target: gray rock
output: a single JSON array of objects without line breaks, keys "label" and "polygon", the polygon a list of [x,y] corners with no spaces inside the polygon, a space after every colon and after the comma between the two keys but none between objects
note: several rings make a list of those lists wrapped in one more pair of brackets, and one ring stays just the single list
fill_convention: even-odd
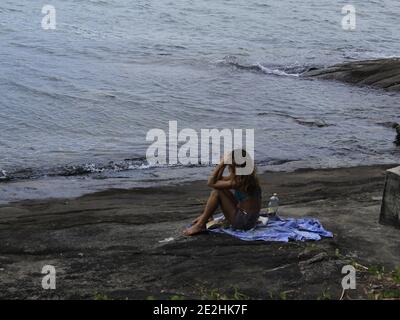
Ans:
[{"label": "gray rock", "polygon": [[387,170],[386,176],[386,180],[381,211],[380,218],[380,222],[384,224],[390,224],[395,226],[400,227],[400,166],[395,168]]},{"label": "gray rock", "polygon": [[[299,218],[310,215],[320,220],[326,228],[334,233],[334,237],[316,241],[282,243],[257,241],[253,242],[242,241],[225,235],[205,234],[189,238],[182,236],[182,231],[201,211],[210,191],[204,180],[188,184],[146,189],[110,190],[88,195],[75,199],[55,199],[19,202],[0,206],[0,269],[0,299],[95,299],[97,295],[115,299],[145,299],[149,297],[168,299],[176,295],[191,299],[211,299],[218,293],[233,297],[237,292],[255,299],[317,299],[321,297],[339,299],[342,293],[342,266],[354,260],[361,265],[383,265],[390,270],[400,265],[400,232],[392,232],[393,228],[379,225],[376,220],[380,205],[370,198],[381,193],[384,186],[383,176],[388,165],[322,170],[300,170],[293,172],[268,172],[260,175],[265,197],[272,189],[283,196],[282,216]],[[42,266],[51,264],[57,268],[57,290],[42,290]],[[358,277],[357,288],[348,293],[352,299],[366,298],[365,286],[370,286],[369,278]],[[170,237],[173,241],[159,242]],[[339,198],[342,205],[337,206]]]},{"label": "gray rock", "polygon": [[323,252],[320,253],[307,260],[299,262],[299,266],[302,267],[306,267],[304,266],[310,265],[314,263],[319,262],[323,260],[327,259],[328,256],[327,253]]},{"label": "gray rock", "polygon": [[391,58],[389,59],[384,59],[359,61],[343,63],[323,68],[313,68],[303,73],[302,76],[324,79],[336,80],[357,85],[366,85],[393,91],[400,91],[400,58]]},{"label": "gray rock", "polygon": [[396,123],[394,123],[392,127],[396,130],[396,139],[395,137],[394,143],[398,146],[400,146],[400,124]]}]

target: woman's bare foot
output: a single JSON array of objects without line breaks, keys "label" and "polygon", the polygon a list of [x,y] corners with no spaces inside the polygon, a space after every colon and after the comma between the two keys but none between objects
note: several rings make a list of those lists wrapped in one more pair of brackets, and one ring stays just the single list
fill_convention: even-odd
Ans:
[{"label": "woman's bare foot", "polygon": [[200,218],[201,217],[197,217],[196,219],[192,221],[192,225],[196,224],[199,220]]},{"label": "woman's bare foot", "polygon": [[206,229],[205,225],[201,225],[197,223],[188,228],[184,231],[184,235],[188,236],[192,236],[196,234],[198,234],[205,231]]}]

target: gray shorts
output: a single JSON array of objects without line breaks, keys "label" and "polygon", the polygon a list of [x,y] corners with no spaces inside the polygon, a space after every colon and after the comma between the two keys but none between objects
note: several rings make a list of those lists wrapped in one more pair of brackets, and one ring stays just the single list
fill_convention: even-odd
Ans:
[{"label": "gray shorts", "polygon": [[232,226],[233,229],[245,230],[249,230],[255,227],[257,223],[259,217],[259,213],[255,214],[250,214],[241,209],[236,210],[236,214],[233,225]]}]

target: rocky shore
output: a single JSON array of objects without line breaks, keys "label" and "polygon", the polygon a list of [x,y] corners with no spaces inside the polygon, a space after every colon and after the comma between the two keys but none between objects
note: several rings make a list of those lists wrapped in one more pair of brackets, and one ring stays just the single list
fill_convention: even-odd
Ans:
[{"label": "rocky shore", "polygon": [[[265,199],[273,192],[277,192],[282,200],[281,215],[294,217],[311,216],[320,219],[326,229],[334,232],[334,238],[315,242],[272,243],[268,242],[245,242],[222,235],[205,234],[189,238],[182,236],[181,231],[201,210],[209,191],[203,181],[175,187],[126,190],[112,190],[72,199],[19,202],[0,207],[0,299],[130,299],[170,298],[300,299],[338,299],[342,296],[341,269],[344,264],[358,265],[357,289],[349,291],[343,298],[373,298],[376,293],[397,290],[393,283],[382,284],[373,272],[388,272],[400,266],[400,233],[398,229],[378,223],[386,166],[375,166],[321,170],[302,170],[290,173],[268,172],[262,175],[263,195]],[[42,277],[41,270],[44,265],[53,265],[56,269],[57,289],[44,291],[41,286]]]},{"label": "rocky shore", "polygon": [[362,86],[370,86],[385,89],[391,91],[400,91],[400,58],[391,58],[389,59],[383,59],[349,62],[343,63],[323,68],[313,68],[304,73],[303,76],[307,77],[340,81]]}]

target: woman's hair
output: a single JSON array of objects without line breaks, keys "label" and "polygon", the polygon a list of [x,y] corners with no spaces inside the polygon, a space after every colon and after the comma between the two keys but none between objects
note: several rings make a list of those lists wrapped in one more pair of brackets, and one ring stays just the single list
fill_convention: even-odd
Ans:
[{"label": "woman's hair", "polygon": [[[253,168],[252,172],[247,175],[236,175],[236,167],[240,167],[242,168],[246,166],[249,161],[253,162],[249,154],[243,149],[237,149],[232,152],[232,165],[234,174],[234,179],[239,189],[244,192],[250,194],[254,194],[259,190],[260,186],[256,171],[256,167],[255,167],[254,163],[251,164]],[[241,153],[241,158],[246,160],[242,164],[238,164],[235,158],[235,154],[237,155]]]}]

